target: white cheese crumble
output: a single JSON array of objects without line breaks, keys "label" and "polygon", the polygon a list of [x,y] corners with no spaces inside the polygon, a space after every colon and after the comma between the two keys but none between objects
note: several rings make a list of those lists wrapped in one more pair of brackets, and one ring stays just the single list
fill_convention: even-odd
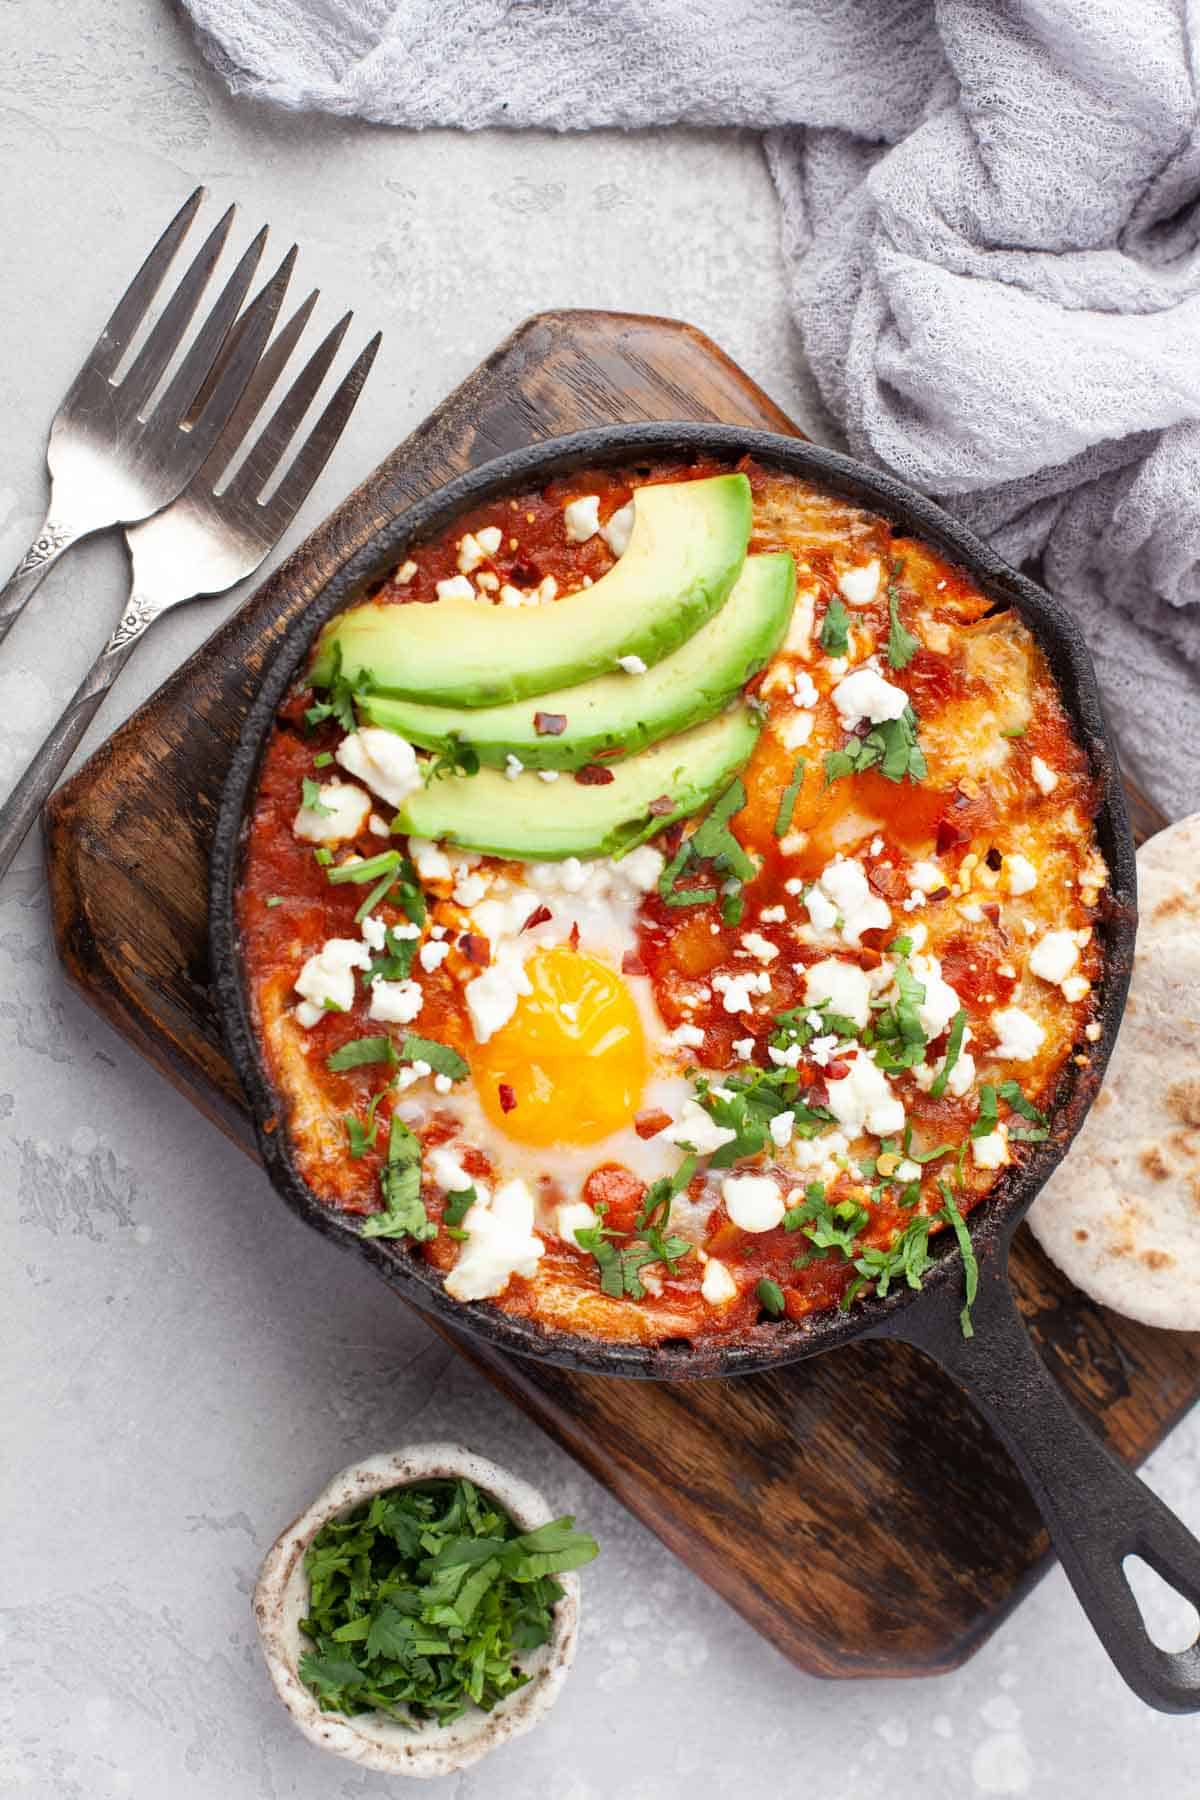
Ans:
[{"label": "white cheese crumble", "polygon": [[350,774],[360,780],[386,802],[398,806],[421,785],[421,775],[415,751],[409,742],[392,731],[379,727],[366,726],[342,739],[335,753],[337,762]]},{"label": "white cheese crumble", "polygon": [[1043,795],[1048,796],[1054,791],[1058,784],[1058,774],[1050,768],[1042,758],[1035,754],[1031,759],[1030,769],[1035,784]]},{"label": "white cheese crumble", "polygon": [[1073,933],[1066,930],[1050,931],[1034,945],[1028,960],[1030,970],[1042,979],[1053,985],[1061,984],[1072,972],[1078,963],[1079,952]]},{"label": "white cheese crumble", "polygon": [[600,534],[615,558],[619,558],[624,555],[633,532],[635,513],[635,504],[633,499],[614,513],[606,524],[600,527]]},{"label": "white cheese crumble", "polygon": [[683,1147],[690,1146],[698,1155],[709,1155],[736,1138],[736,1131],[718,1125],[709,1114],[696,1100],[689,1098],[684,1103],[678,1120],[664,1130],[662,1137],[667,1141]]},{"label": "white cheese crumble", "polygon": [[383,951],[386,940],[386,926],[384,921],[372,915],[368,915],[362,920],[361,930],[362,938],[369,948],[376,952]]},{"label": "white cheese crumble", "polygon": [[833,689],[832,698],[845,731],[852,731],[865,720],[875,724],[898,719],[908,706],[908,695],[904,690],[889,682],[875,669],[863,665],[846,675]]},{"label": "white cheese crumble", "polygon": [[428,1174],[433,1182],[447,1193],[463,1192],[473,1185],[473,1180],[455,1153],[445,1146],[437,1146],[428,1153],[426,1160]]},{"label": "white cheese crumble", "polygon": [[793,1136],[795,1113],[789,1110],[776,1114],[770,1119],[768,1128],[773,1144],[780,1149],[786,1148]]},{"label": "white cheese crumble", "polygon": [[437,969],[450,953],[450,946],[448,942],[431,939],[422,945],[418,953],[418,959],[423,970],[430,974]]},{"label": "white cheese crumble", "polygon": [[747,952],[763,963],[768,964],[776,959],[780,953],[779,948],[760,933],[752,931],[741,934],[741,944]]},{"label": "white cheese crumble", "polygon": [[432,882],[452,879],[454,870],[450,859],[436,842],[414,836],[408,838],[408,853],[422,882]]},{"label": "white cheese crumble", "polygon": [[838,578],[838,587],[841,594],[853,607],[865,607],[876,598],[880,586],[881,571],[879,561],[873,559],[870,563],[844,571]]},{"label": "white cheese crumble", "polygon": [[506,779],[515,780],[524,772],[524,765],[516,755],[512,753],[506,754],[504,772]]},{"label": "white cheese crumble", "polygon": [[544,1251],[544,1242],[533,1232],[534,1200],[525,1182],[516,1178],[503,1184],[489,1201],[479,1198],[464,1217],[463,1228],[467,1234],[457,1261],[445,1279],[444,1286],[452,1298],[464,1302],[494,1297],[502,1293],[514,1274],[532,1278]]},{"label": "white cheese crumble", "polygon": [[721,995],[724,1009],[729,1014],[753,1012],[752,995],[764,995],[770,992],[770,980],[765,972],[748,972],[736,975],[718,974],[712,978],[712,988]]},{"label": "white cheese crumble", "polygon": [[806,1002],[815,1007],[826,1001],[830,1002],[830,1010],[851,1019],[860,1030],[866,1027],[869,1016],[870,986],[866,973],[856,965],[833,958],[829,958],[805,970]]},{"label": "white cheese crumble", "polygon": [[722,1196],[730,1219],[734,1225],[747,1232],[757,1234],[773,1229],[782,1221],[785,1210],[784,1198],[776,1182],[768,1177],[755,1175],[726,1177],[722,1185]]},{"label": "white cheese crumble", "polygon": [[927,894],[947,885],[944,874],[936,864],[925,860],[921,860],[914,863],[908,871],[907,880],[910,888],[923,890]]},{"label": "white cheese crumble", "polygon": [[386,838],[390,837],[390,829],[388,823],[377,812],[371,812],[367,822],[369,831],[375,836]]},{"label": "white cheese crumble", "polygon": [[368,947],[358,940],[333,938],[327,941],[320,950],[305,961],[294,983],[295,991],[302,997],[295,1016],[306,1029],[312,1029],[330,1008],[347,1013],[353,1005],[355,997],[354,970],[369,968],[371,959]]},{"label": "white cheese crumble", "polygon": [[1091,983],[1084,976],[1076,974],[1067,977],[1061,984],[1061,991],[1064,997],[1068,1002],[1073,1004],[1083,999],[1091,989]]},{"label": "white cheese crumble", "polygon": [[599,511],[600,497],[594,494],[580,497],[569,502],[563,509],[564,526],[568,543],[585,543],[600,531]]},{"label": "white cheese crumble", "polygon": [[683,1022],[664,1040],[667,1045],[680,1048],[698,1048],[703,1045],[705,1034],[702,1029],[690,1023]]},{"label": "white cheese crumble", "polygon": [[791,750],[799,749],[810,740],[814,724],[814,714],[806,711],[799,711],[788,714],[776,727],[776,735],[785,748]]},{"label": "white cheese crumble", "polygon": [[1023,895],[1034,890],[1037,886],[1038,878],[1037,870],[1029,859],[1019,852],[1007,854],[1004,860],[1004,866],[1009,893],[1015,897]]},{"label": "white cheese crumble", "polygon": [[462,574],[440,580],[436,584],[436,594],[439,601],[466,600],[474,600],[476,596],[474,586],[466,576]]},{"label": "white cheese crumble", "polygon": [[539,779],[547,783],[551,783],[559,779],[561,771],[554,769],[544,769],[536,771]]},{"label": "white cheese crumble", "polygon": [[409,559],[405,561],[393,576],[394,583],[398,585],[409,585],[417,574],[418,564],[413,560]]},{"label": "white cheese crumble", "polygon": [[513,1016],[519,998],[532,993],[532,986],[525,972],[519,951],[506,946],[490,966],[464,987],[464,995],[475,1039],[484,1044]]},{"label": "white cheese crumble", "polygon": [[387,981],[377,979],[371,984],[370,1018],[380,1022],[406,1024],[414,1020],[420,1013],[423,1003],[423,991],[415,980]]},{"label": "white cheese crumble", "polygon": [[[457,565],[461,574],[469,576],[485,559],[485,554],[477,538],[472,533],[467,533],[459,541],[457,548]],[[446,597],[440,592],[444,584],[438,583],[439,597]]]},{"label": "white cheese crumble", "polygon": [[917,1006],[919,1022],[928,1039],[936,1039],[947,1029],[960,1008],[959,994],[942,978],[940,961],[936,958],[913,955],[910,964],[911,972],[925,988],[925,997]]},{"label": "white cheese crumble", "polygon": [[886,928],[891,922],[891,912],[886,902],[871,891],[863,865],[860,861],[839,856],[828,864],[805,899],[811,920],[818,931],[829,931],[835,927],[839,915],[842,920],[842,937],[853,948],[861,948],[861,932],[873,928]]},{"label": "white cheese crumble", "polygon": [[792,684],[792,695],[798,706],[805,708],[815,707],[819,700],[818,690],[808,670],[798,670],[795,675]]},{"label": "white cheese crumble", "polygon": [[1044,1028],[1019,1007],[1011,1007],[992,1013],[992,1024],[1000,1039],[993,1054],[998,1058],[1019,1061],[1029,1061],[1036,1055],[1046,1036]]},{"label": "white cheese crumble", "polygon": [[361,788],[338,781],[321,783],[318,793],[319,808],[302,805],[293,821],[293,835],[306,842],[327,844],[352,839],[361,832],[371,804],[368,796]]},{"label": "white cheese crumble", "polygon": [[979,1167],[987,1169],[997,1169],[1006,1165],[1009,1161],[1006,1126],[1001,1123],[990,1133],[972,1139],[972,1152],[974,1161]]},{"label": "white cheese crumble", "polygon": [[489,526],[483,528],[476,533],[476,539],[486,556],[494,556],[500,549],[503,534],[500,528],[495,526]]},{"label": "white cheese crumble", "polygon": [[869,1056],[861,1052],[851,1060],[847,1075],[840,1079],[827,1079],[828,1105],[838,1122],[853,1136],[864,1129],[876,1136],[892,1135],[903,1130],[905,1119],[903,1105],[892,1093],[883,1073]]},{"label": "white cheese crumble", "polygon": [[737,1298],[737,1285],[723,1262],[710,1256],[705,1265],[701,1285],[701,1295],[709,1305],[716,1307],[728,1304]]},{"label": "white cheese crumble", "polygon": [[626,673],[632,675],[641,675],[647,672],[647,664],[640,656],[633,654],[618,657],[618,666]]},{"label": "white cheese crumble", "polygon": [[555,1233],[573,1248],[578,1248],[575,1235],[577,1231],[594,1229],[599,1223],[598,1216],[590,1205],[581,1200],[559,1204],[555,1212]]},{"label": "white cheese crumble", "polygon": [[750,1059],[753,1054],[755,1046],[755,1040],[752,1036],[733,1040],[731,1047],[734,1055],[740,1060],[745,1061]]}]

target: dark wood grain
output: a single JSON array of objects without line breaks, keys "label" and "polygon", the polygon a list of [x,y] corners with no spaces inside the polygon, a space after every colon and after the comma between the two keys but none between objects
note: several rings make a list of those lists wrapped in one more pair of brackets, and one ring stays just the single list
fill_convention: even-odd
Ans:
[{"label": "dark wood grain", "polygon": [[[800,1667],[830,1676],[932,1673],[961,1663],[1046,1566],[1047,1548],[1037,1515],[1012,1464],[958,1390],[931,1362],[909,1346],[857,1343],[833,1356],[769,1375],[679,1387],[624,1383],[496,1357],[458,1338],[459,1347]],[[216,805],[234,739],[270,647],[332,572],[379,524],[451,476],[514,446],[602,421],[701,417],[795,432],[785,415],[706,337],[676,321],[571,311],[530,319],[477,370],[94,756],[51,802],[45,824],[55,934],[69,976],[112,1024],[246,1149],[254,1145],[236,1081],[225,1059],[206,982],[206,861]],[[1125,1459],[1140,1461],[1195,1398],[1200,1380],[1200,1337],[1152,1332],[1101,1311],[1069,1287],[1022,1231],[1014,1255],[1014,1279],[1033,1334],[1070,1395]],[[1163,822],[1141,795],[1131,795],[1142,834]]]}]

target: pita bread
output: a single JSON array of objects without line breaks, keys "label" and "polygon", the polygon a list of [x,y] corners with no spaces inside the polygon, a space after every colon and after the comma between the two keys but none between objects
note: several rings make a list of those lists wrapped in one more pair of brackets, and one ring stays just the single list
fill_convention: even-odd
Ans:
[{"label": "pita bread", "polygon": [[1031,1209],[1029,1223],[1040,1244],[1065,1274],[1090,1297],[1136,1320],[1166,1328],[1200,1331],[1200,814],[1194,814],[1153,837],[1138,854],[1139,934],[1128,1004],[1106,1080],[1072,1148]]}]

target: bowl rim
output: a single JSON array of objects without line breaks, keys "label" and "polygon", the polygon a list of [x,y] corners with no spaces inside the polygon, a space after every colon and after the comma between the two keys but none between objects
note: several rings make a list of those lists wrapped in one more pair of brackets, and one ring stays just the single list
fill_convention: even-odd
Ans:
[{"label": "bowl rim", "polygon": [[480,502],[583,467],[628,464],[669,456],[752,458],[871,508],[963,566],[998,608],[1015,609],[1042,647],[1097,789],[1096,829],[1109,872],[1111,904],[1103,924],[1105,963],[1097,1015],[1102,1036],[1087,1048],[1087,1069],[1068,1063],[1052,1110],[1053,1130],[1021,1169],[1008,1170],[969,1219],[971,1241],[979,1255],[1003,1253],[1011,1233],[1069,1147],[1099,1087],[1116,1038],[1130,977],[1136,921],[1136,867],[1116,748],[1106,722],[1091,657],[1079,625],[1061,601],[1006,562],[964,525],[896,477],[802,438],[746,427],[689,420],[598,426],[514,449],[469,469],[384,522],[320,588],[307,610],[286,628],[262,674],[228,771],[218,812],[210,868],[210,942],[212,981],[229,1056],[248,1096],[261,1155],[276,1191],[309,1225],[366,1258],[409,1302],[496,1348],[585,1372],[673,1380],[760,1372],[866,1335],[890,1335],[903,1311],[960,1285],[961,1256],[956,1243],[944,1244],[919,1291],[904,1285],[845,1314],[818,1314],[801,1323],[773,1320],[749,1328],[735,1344],[633,1344],[576,1335],[507,1314],[489,1302],[457,1303],[444,1293],[441,1275],[422,1258],[388,1240],[362,1237],[353,1218],[330,1209],[304,1182],[291,1156],[285,1110],[269,1079],[242,972],[234,895],[260,760],[278,707],[323,624],[397,564],[411,547]]},{"label": "bowl rim", "polygon": [[296,1663],[303,1644],[287,1619],[287,1602],[295,1581],[303,1579],[303,1556],[322,1526],[383,1491],[429,1480],[467,1478],[493,1498],[524,1532],[556,1517],[544,1495],[528,1481],[467,1448],[448,1442],[433,1442],[375,1454],[339,1470],[279,1536],[264,1557],[254,1589],[253,1608],[260,1646],[274,1689],[302,1734],[322,1749],[378,1772],[428,1778],[452,1774],[474,1765],[501,1744],[532,1729],[555,1704],[573,1664],[578,1644],[581,1586],[577,1571],[556,1576],[565,1591],[555,1606],[551,1639],[534,1654],[542,1659],[531,1680],[487,1713],[476,1708],[450,1727],[423,1727],[404,1737],[393,1724],[381,1730],[374,1714],[348,1716],[323,1711],[299,1676]]}]

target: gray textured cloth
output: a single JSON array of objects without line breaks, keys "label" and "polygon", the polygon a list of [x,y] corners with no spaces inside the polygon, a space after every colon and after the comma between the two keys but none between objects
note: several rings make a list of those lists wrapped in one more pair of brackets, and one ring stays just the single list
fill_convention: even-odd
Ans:
[{"label": "gray textured cloth", "polygon": [[211,57],[237,93],[410,127],[729,125],[760,127],[780,197],[794,308],[823,395],[855,454],[889,468],[946,504],[1015,562],[1042,561],[1044,577],[1082,616],[1129,761],[1149,787],[1176,813],[1200,804],[1200,221],[1200,120],[1193,63],[1200,45],[1196,0],[840,0],[186,0]]}]

